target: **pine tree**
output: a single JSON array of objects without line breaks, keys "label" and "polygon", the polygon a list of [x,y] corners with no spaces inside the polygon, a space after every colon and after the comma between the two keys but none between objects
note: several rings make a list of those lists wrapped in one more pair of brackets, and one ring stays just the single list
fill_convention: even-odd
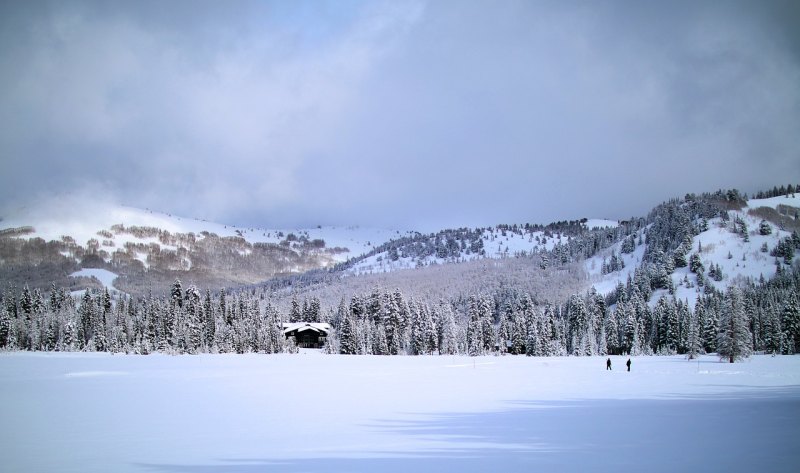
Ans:
[{"label": "pine tree", "polygon": [[384,297],[384,307],[382,319],[384,323],[377,326],[381,328],[386,340],[387,348],[387,354],[394,355],[400,354],[402,349],[402,338],[400,326],[400,311],[395,299],[387,294]]},{"label": "pine tree", "polygon": [[308,311],[306,317],[305,316],[306,321],[316,323],[320,322],[321,318],[321,307],[320,300],[316,297],[312,297],[309,303],[308,307]]},{"label": "pine tree", "polygon": [[372,291],[368,297],[365,305],[366,317],[372,320],[376,323],[383,323],[382,319],[384,314],[384,298],[378,287],[374,287]]},{"label": "pine tree", "polygon": [[299,301],[298,301],[296,296],[294,296],[291,302],[291,306],[289,314],[289,323],[295,323],[303,321],[302,312]]},{"label": "pine tree", "polygon": [[763,337],[763,348],[766,353],[777,354],[782,353],[782,337],[780,320],[777,313],[771,309],[767,310],[764,318]]},{"label": "pine tree", "polygon": [[480,311],[478,298],[473,295],[469,297],[468,305],[468,323],[466,335],[467,335],[467,347],[469,356],[479,356],[485,354],[483,339],[483,325],[482,316]]},{"label": "pine tree", "polygon": [[93,335],[94,303],[88,288],[84,293],[81,304],[79,308],[79,314],[80,320],[78,329],[79,347],[81,349],[88,344]]},{"label": "pine tree", "polygon": [[186,329],[186,349],[188,353],[196,353],[202,345],[203,337],[200,323],[199,310],[193,310],[187,313],[186,322],[187,326]]},{"label": "pine tree", "polygon": [[451,309],[450,305],[442,301],[439,307],[440,332],[439,354],[444,355],[453,355],[458,352],[458,348],[456,332],[456,326],[452,309]]},{"label": "pine tree", "polygon": [[722,357],[728,358],[729,362],[732,363],[737,360],[748,357],[752,351],[752,337],[749,328],[749,324],[744,309],[741,292],[737,287],[732,287],[726,292],[724,307],[720,319],[719,331],[717,339],[717,352]]},{"label": "pine tree", "polygon": [[619,345],[620,353],[626,353],[633,354],[634,342],[637,338],[637,334],[638,324],[636,323],[635,312],[625,301],[621,302],[618,302],[615,311],[615,317],[621,327],[622,336]]},{"label": "pine tree", "polygon": [[23,289],[19,302],[19,306],[26,320],[30,320],[33,312],[33,298],[31,293],[27,285]]},{"label": "pine tree", "polygon": [[578,294],[572,294],[569,299],[567,309],[570,333],[569,334],[569,344],[568,348],[572,354],[581,356],[593,354],[590,346],[589,327],[589,315],[583,300]]},{"label": "pine tree", "polygon": [[63,331],[62,348],[60,348],[64,351],[73,351],[75,348],[75,330],[73,321],[72,317],[68,316],[65,323]]},{"label": "pine tree", "polygon": [[339,332],[339,339],[340,353],[349,355],[358,354],[358,343],[356,337],[355,330],[353,326],[353,320],[349,314],[343,318],[341,322],[341,326]]},{"label": "pine tree", "polygon": [[483,349],[484,353],[489,353],[494,349],[496,341],[496,336],[493,323],[492,309],[491,308],[492,304],[490,298],[486,297],[480,297],[478,301],[478,307],[481,324],[481,332],[483,344]]},{"label": "pine tree", "polygon": [[539,332],[539,325],[536,319],[532,318],[528,323],[528,330],[527,337],[525,341],[525,354],[528,356],[542,356],[546,355],[546,350],[542,342],[542,338]]},{"label": "pine tree", "polygon": [[428,350],[427,346],[428,346],[424,325],[419,307],[411,307],[411,353],[414,355],[422,355],[427,354]]},{"label": "pine tree", "polygon": [[180,307],[182,307],[183,301],[183,294],[182,285],[180,279],[176,278],[172,286],[170,293],[171,303]]},{"label": "pine tree", "polygon": [[96,351],[108,351],[108,346],[106,334],[106,316],[105,318],[106,303],[105,296],[100,296],[100,306],[94,311],[94,315],[92,318],[92,343]]},{"label": "pine tree", "polygon": [[717,335],[719,331],[719,317],[715,308],[711,307],[703,308],[701,303],[700,308],[695,310],[702,310],[705,315],[704,319],[704,323],[702,328],[703,332],[703,345],[706,352],[711,353],[717,351]]},{"label": "pine tree", "polygon": [[787,354],[793,354],[798,353],[798,349],[800,344],[800,305],[796,294],[792,294],[785,302],[781,313],[781,325],[783,336],[783,351]]},{"label": "pine tree", "polygon": [[228,317],[227,307],[226,300],[226,293],[224,288],[220,289],[219,308],[219,313],[220,317],[224,320],[227,325],[231,325],[232,321]]},{"label": "pine tree", "polygon": [[0,310],[0,348],[7,348],[12,328],[11,318],[8,313],[4,306]]},{"label": "pine tree", "polygon": [[672,299],[662,296],[658,301],[653,313],[655,321],[658,325],[657,334],[658,332],[656,352],[666,354],[673,354],[677,352],[678,338],[678,320],[677,311]]},{"label": "pine tree", "polygon": [[702,339],[700,335],[700,330],[696,310],[695,313],[690,313],[688,320],[688,325],[686,331],[686,341],[685,346],[688,359],[691,360],[695,358],[701,354],[703,350],[702,347]]},{"label": "pine tree", "polygon": [[390,348],[388,344],[386,333],[383,326],[377,325],[375,331],[375,336],[373,340],[373,354],[378,355],[390,355]]},{"label": "pine tree", "polygon": [[203,339],[206,347],[210,349],[213,346],[215,337],[215,315],[212,301],[211,292],[207,288],[205,295],[203,306],[203,316],[204,320],[203,327]]},{"label": "pine tree", "polygon": [[434,318],[435,314],[431,312],[431,311],[427,305],[422,305],[421,309],[423,314],[422,318],[425,329],[425,336],[429,354],[435,353],[438,349],[438,338],[437,323]]},{"label": "pine tree", "polygon": [[705,269],[700,257],[699,253],[693,253],[690,257],[689,264],[690,272],[698,274],[703,273]]},{"label": "pine tree", "polygon": [[527,326],[525,317],[519,313],[514,314],[511,336],[511,353],[518,355],[518,354],[526,354],[527,334]]}]

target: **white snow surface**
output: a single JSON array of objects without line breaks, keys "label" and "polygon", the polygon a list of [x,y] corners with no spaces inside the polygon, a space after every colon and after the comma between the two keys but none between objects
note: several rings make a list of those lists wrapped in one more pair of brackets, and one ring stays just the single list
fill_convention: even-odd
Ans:
[{"label": "white snow surface", "polygon": [[756,356],[737,364],[722,363],[712,355],[690,362],[681,357],[633,357],[631,373],[624,370],[625,358],[612,356],[614,371],[605,371],[605,357],[567,358],[430,356],[426,357],[324,356],[309,350],[297,355],[264,355],[134,356],[80,353],[0,353],[0,452],[4,471],[15,472],[368,472],[472,472],[505,471],[611,472],[740,471],[794,472],[800,458],[797,442],[800,433],[800,356]]},{"label": "white snow surface", "polygon": [[763,199],[751,199],[746,203],[749,208],[767,207],[776,208],[781,204],[790,206],[800,208],[800,194],[796,193],[793,195],[785,196],[780,196]]},{"label": "white snow surface", "polygon": [[588,229],[599,228],[615,228],[619,225],[618,221],[606,219],[587,219],[585,225]]},{"label": "white snow surface", "polygon": [[105,269],[97,268],[85,268],[70,274],[71,277],[94,277],[106,288],[110,290],[115,290],[113,286],[113,282],[118,276],[117,274]]}]

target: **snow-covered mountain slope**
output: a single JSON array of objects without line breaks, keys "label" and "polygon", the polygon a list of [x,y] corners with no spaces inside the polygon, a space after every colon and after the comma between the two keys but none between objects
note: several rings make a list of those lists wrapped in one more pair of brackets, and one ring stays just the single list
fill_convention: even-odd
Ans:
[{"label": "snow-covered mountain slope", "polygon": [[384,273],[400,269],[409,269],[454,262],[462,262],[485,258],[500,258],[529,255],[552,250],[558,244],[566,244],[571,234],[576,230],[590,230],[598,228],[613,228],[619,226],[618,222],[604,219],[584,219],[579,221],[563,223],[563,229],[553,229],[559,225],[551,224],[546,227],[526,225],[499,225],[491,228],[445,230],[436,234],[426,235],[417,234],[413,238],[390,242],[384,246],[359,259],[346,270],[353,274]]},{"label": "snow-covered mountain slope", "polygon": [[793,194],[761,199],[749,199],[746,206],[750,209],[756,209],[760,207],[764,207],[776,209],[780,206],[789,206],[797,209],[800,208],[800,195],[795,193]]},{"label": "snow-covered mountain slope", "polygon": [[321,227],[305,229],[271,229],[228,225],[85,199],[65,197],[57,200],[39,201],[27,206],[4,211],[0,223],[0,235],[4,242],[0,251],[0,280],[46,287],[55,280],[76,290],[89,279],[67,278],[82,268],[104,268],[120,276],[113,286],[124,291],[142,292],[154,284],[162,284],[172,278],[180,277],[204,286],[217,287],[256,283],[278,275],[294,274],[329,267],[370,251],[378,244],[409,234],[394,230],[354,227]]},{"label": "snow-covered mountain slope", "polygon": [[[95,202],[69,201],[61,205],[55,205],[50,201],[16,209],[9,215],[3,215],[0,221],[0,229],[25,228],[32,229],[21,234],[23,238],[41,238],[46,241],[60,241],[65,235],[84,247],[92,240],[113,242],[112,248],[124,247],[126,243],[139,244],[155,244],[164,249],[177,249],[175,245],[166,244],[157,237],[135,235],[124,231],[125,228],[137,227],[152,228],[172,234],[194,234],[195,238],[202,239],[208,233],[223,238],[241,238],[250,244],[261,243],[279,244],[286,241],[292,242],[304,239],[311,241],[321,238],[328,249],[339,248],[343,249],[332,254],[335,262],[345,261],[349,257],[368,252],[373,246],[403,235],[397,230],[355,227],[322,227],[302,229],[271,229],[237,226],[177,216],[152,210]],[[99,233],[105,231],[112,234],[107,237]]]},{"label": "snow-covered mountain slope", "polygon": [[[750,199],[741,210],[729,210],[725,219],[720,217],[707,220],[707,229],[692,237],[691,248],[686,256],[687,261],[692,254],[697,254],[705,270],[704,283],[720,290],[726,289],[729,285],[748,280],[768,279],[774,275],[779,265],[789,265],[782,259],[770,254],[782,240],[792,235],[792,231],[800,225],[793,215],[800,210],[800,196],[781,196],[765,199]],[[641,242],[632,253],[622,253],[622,241],[585,261],[585,267],[594,288],[601,294],[608,294],[634,274],[635,269],[641,264],[647,246],[647,242]],[[688,301],[692,307],[698,295],[703,293],[703,288],[699,285],[697,276],[688,266],[675,268],[671,276],[677,298]],[[622,268],[603,275],[602,268],[613,256],[620,258],[624,264]],[[722,275],[716,278],[707,276],[711,267],[720,269]],[[668,291],[659,289],[652,296],[651,303]],[[742,234],[741,221],[747,226],[747,238]],[[762,234],[762,222],[769,227],[768,234]],[[793,261],[800,260],[800,254],[796,254]]]}]

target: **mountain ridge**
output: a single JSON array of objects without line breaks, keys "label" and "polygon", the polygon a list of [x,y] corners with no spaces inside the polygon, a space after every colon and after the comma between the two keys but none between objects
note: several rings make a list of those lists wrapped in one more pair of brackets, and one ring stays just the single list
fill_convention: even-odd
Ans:
[{"label": "mountain ridge", "polygon": [[[125,206],[67,200],[56,205],[23,208],[0,222],[0,277],[5,283],[44,288],[56,284],[77,290],[109,284],[81,274],[80,269],[95,268],[115,273],[114,288],[135,295],[166,286],[177,277],[196,285],[213,288],[247,286],[287,277],[290,285],[309,272],[323,271],[348,276],[375,274],[484,259],[524,258],[536,256],[539,267],[581,260],[587,288],[592,287],[606,296],[630,280],[643,263],[649,247],[646,236],[652,223],[645,225],[645,216],[618,222],[601,219],[584,219],[546,224],[507,224],[490,227],[447,229],[431,233],[351,227],[323,227],[295,230],[276,230],[228,225]],[[695,205],[698,198],[706,208],[705,230],[691,229],[682,250],[686,259],[697,246],[702,266],[720,270],[722,278],[702,278],[685,265],[669,269],[670,283],[663,288],[693,301],[705,282],[720,290],[737,277],[768,277],[774,265],[767,255],[795,230],[800,199],[789,193],[777,196],[759,193],[760,199],[745,200],[737,191],[720,191],[699,196],[692,194],[659,205]],[[743,222],[750,242],[742,242],[741,232],[729,226],[730,218]],[[770,222],[770,237],[757,234],[760,222]]]}]

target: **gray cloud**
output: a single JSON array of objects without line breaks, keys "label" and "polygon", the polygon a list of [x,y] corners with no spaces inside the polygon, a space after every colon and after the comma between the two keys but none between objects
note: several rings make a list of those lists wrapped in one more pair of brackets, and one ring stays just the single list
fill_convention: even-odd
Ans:
[{"label": "gray cloud", "polygon": [[3,4],[0,28],[0,154],[0,198],[6,202],[41,191],[59,191],[88,185],[129,204],[232,223],[271,226],[331,224],[387,225],[420,228],[550,220],[588,216],[620,218],[643,213],[660,200],[688,192],[735,186],[747,191],[800,179],[800,50],[792,2],[669,2],[436,2],[262,2],[227,4],[216,2],[39,3],[32,5]]}]

